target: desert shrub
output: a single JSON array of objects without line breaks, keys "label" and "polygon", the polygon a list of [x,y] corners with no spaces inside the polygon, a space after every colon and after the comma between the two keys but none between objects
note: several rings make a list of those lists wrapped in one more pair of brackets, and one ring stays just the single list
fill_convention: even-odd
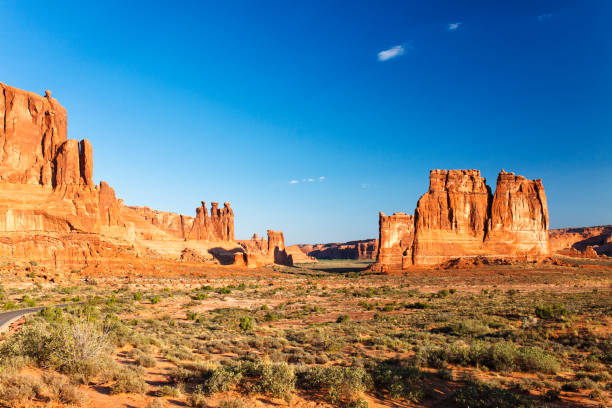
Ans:
[{"label": "desert shrub", "polygon": [[152,355],[145,353],[140,352],[138,355],[135,359],[136,364],[140,366],[149,368],[154,367],[157,365],[157,361]]},{"label": "desert shrub", "polygon": [[111,394],[130,393],[138,393],[142,394],[146,392],[148,388],[147,384],[144,380],[141,371],[131,367],[120,367],[115,374],[115,383],[110,387]]},{"label": "desert shrub", "polygon": [[404,398],[416,402],[421,401],[425,395],[425,386],[423,382],[423,373],[418,367],[412,366],[405,366],[394,360],[380,363],[371,368],[370,371],[376,389],[385,393],[394,398]]},{"label": "desert shrub", "polygon": [[234,398],[236,399],[228,399],[224,400],[219,403],[219,408],[246,408],[246,404],[243,400]]},{"label": "desert shrub", "polygon": [[158,295],[156,295],[151,298],[151,303],[153,304],[157,304],[161,302],[161,297]]},{"label": "desert shrub", "polygon": [[480,336],[489,332],[490,330],[489,326],[480,320],[472,319],[463,320],[449,326],[450,333],[460,336]]},{"label": "desert shrub", "polygon": [[463,408],[526,408],[534,406],[531,401],[520,397],[505,389],[475,382],[470,382],[465,386],[457,390],[454,398],[457,405]]},{"label": "desert shrub", "polygon": [[43,390],[43,384],[37,378],[27,375],[10,375],[2,374],[0,377],[0,406],[11,408],[22,406],[27,402],[42,394]]},{"label": "desert shrub", "polygon": [[176,398],[181,397],[182,393],[181,387],[175,387],[168,385],[164,385],[159,388],[155,391],[155,395],[159,397],[168,396]]},{"label": "desert shrub", "polygon": [[348,315],[344,314],[339,316],[338,317],[336,321],[338,323],[344,323],[349,321],[350,319],[350,317]]},{"label": "desert shrub", "polygon": [[24,305],[28,307],[32,307],[36,306],[37,303],[36,300],[27,295],[23,296],[23,297],[21,301]]},{"label": "desert shrub", "polygon": [[296,383],[299,388],[306,390],[326,390],[328,399],[333,404],[354,401],[367,389],[371,386],[371,379],[369,375],[363,368],[357,367],[319,366],[306,367],[302,365],[296,372]]},{"label": "desert shrub", "polygon": [[165,406],[164,400],[160,398],[156,398],[149,403],[146,408],[164,408]]},{"label": "desert shrub", "polygon": [[4,343],[0,349],[0,355],[4,357],[23,355],[30,358],[41,367],[53,368],[63,373],[78,375],[88,378],[99,374],[110,362],[110,345],[106,334],[93,324],[83,321],[77,321],[70,324],[51,325],[40,323],[25,326],[14,336]]},{"label": "desert shrub", "polygon": [[563,305],[553,304],[546,305],[537,305],[535,308],[535,315],[539,318],[545,320],[556,320],[558,321],[565,320],[565,318],[569,316],[569,312]]},{"label": "desert shrub", "polygon": [[17,309],[20,307],[14,303],[15,302],[9,301],[8,301],[4,303],[3,308],[5,310],[12,310]]},{"label": "desert shrub", "polygon": [[227,392],[237,385],[242,380],[242,373],[234,367],[222,366],[213,370],[210,374],[209,378],[206,380],[204,390],[206,394],[211,395],[218,392]]},{"label": "desert shrub", "polygon": [[442,289],[437,292],[435,296],[438,298],[444,298],[448,296],[449,296],[450,293],[449,290],[445,289]]},{"label": "desert shrub", "polygon": [[133,294],[133,300],[137,301],[141,301],[143,298],[143,297],[142,293],[138,292],[137,292]]},{"label": "desert shrub", "polygon": [[511,342],[499,342],[492,345],[489,349],[488,361],[486,363],[487,366],[498,371],[510,371],[517,366],[516,365],[519,355],[519,351],[516,345]]},{"label": "desert shrub", "polygon": [[421,301],[406,305],[406,308],[415,309],[428,309],[432,307],[431,304],[430,304],[426,302],[419,302]]},{"label": "desert shrub", "polygon": [[49,392],[51,399],[60,401],[65,404],[80,405],[86,400],[86,395],[76,386],[69,381],[67,377],[53,372],[46,372],[42,374],[42,379],[46,386],[48,392]]},{"label": "desert shrub", "polygon": [[284,362],[278,363],[270,363],[258,364],[255,369],[258,379],[256,380],[255,389],[260,392],[267,395],[278,398],[283,398],[288,401],[290,401],[292,392],[294,391],[296,379],[293,367]]},{"label": "desert shrub", "polygon": [[232,288],[229,286],[225,286],[227,287],[222,287],[217,289],[216,292],[219,294],[230,294],[232,292]]},{"label": "desert shrub", "polygon": [[252,317],[246,316],[241,316],[239,326],[241,330],[246,332],[252,330],[254,326],[254,320]]},{"label": "desert shrub", "polygon": [[553,356],[544,352],[543,350],[537,347],[524,347],[520,349],[518,360],[519,358],[519,364],[522,369],[526,371],[539,372],[550,374],[556,373],[560,368],[560,364],[557,359]]},{"label": "desert shrub", "polygon": [[205,292],[196,292],[190,297],[194,300],[204,300],[208,298],[208,294]]},{"label": "desert shrub", "polygon": [[188,404],[190,407],[197,408],[204,408],[208,407],[208,403],[207,402],[203,391],[201,385],[198,385],[194,391],[189,397],[188,400]]},{"label": "desert shrub", "polygon": [[46,307],[39,312],[40,316],[45,320],[50,323],[60,323],[65,320],[63,312],[61,308]]}]

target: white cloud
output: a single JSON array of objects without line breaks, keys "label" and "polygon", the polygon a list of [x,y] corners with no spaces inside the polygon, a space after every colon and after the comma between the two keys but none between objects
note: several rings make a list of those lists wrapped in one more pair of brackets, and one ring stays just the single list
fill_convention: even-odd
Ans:
[{"label": "white cloud", "polygon": [[319,179],[319,181],[324,181],[325,180],[325,176],[320,176]]},{"label": "white cloud", "polygon": [[538,15],[537,18],[538,21],[541,22],[551,19],[553,14],[551,13],[543,13],[545,14]]},{"label": "white cloud", "polygon": [[297,184],[300,182],[297,180],[292,180],[288,183],[291,184]]},{"label": "white cloud", "polygon": [[457,22],[455,23],[451,23],[448,25],[448,29],[449,31],[453,31],[457,30],[462,23],[461,22]]},{"label": "white cloud", "polygon": [[309,178],[308,181],[309,182],[314,182],[314,179],[313,178]]},{"label": "white cloud", "polygon": [[406,50],[404,46],[402,45],[396,45],[398,46],[394,46],[389,49],[381,51],[377,54],[378,58],[378,61],[384,62],[390,59],[398,57],[404,54]]}]

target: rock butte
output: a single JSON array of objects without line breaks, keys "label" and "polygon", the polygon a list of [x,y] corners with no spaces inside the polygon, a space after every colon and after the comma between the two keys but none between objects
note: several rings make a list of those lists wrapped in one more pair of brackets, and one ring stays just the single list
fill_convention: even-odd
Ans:
[{"label": "rock butte", "polygon": [[104,180],[98,185],[93,184],[93,148],[88,140],[77,141],[67,138],[67,112],[47,90],[43,96],[0,84],[0,255],[6,258],[27,259],[58,268],[67,267],[71,268],[99,264],[110,267],[143,258],[173,260],[185,262],[205,262],[254,267],[270,263],[293,264],[292,256],[285,250],[283,232],[268,231],[268,243],[242,245],[234,239],[234,214],[228,202],[220,209],[217,202],[211,202],[210,214],[205,203],[196,208],[195,217],[154,210],[147,207],[127,207],[115,196],[115,192]]},{"label": "rock butte", "polygon": [[478,170],[431,170],[429,191],[419,199],[414,214],[398,213],[388,216],[381,212],[379,216],[379,246],[376,262],[371,269],[378,271],[387,271],[407,269],[412,266],[432,266],[456,259],[481,257],[497,259],[536,260],[542,259],[550,254],[548,209],[544,190],[541,180],[531,180],[503,171],[498,174],[496,191],[494,195]]}]

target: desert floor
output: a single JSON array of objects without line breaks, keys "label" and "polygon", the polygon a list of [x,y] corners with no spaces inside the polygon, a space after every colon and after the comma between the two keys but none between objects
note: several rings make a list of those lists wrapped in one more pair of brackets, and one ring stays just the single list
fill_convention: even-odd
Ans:
[{"label": "desert floor", "polygon": [[[159,277],[160,271],[115,274],[78,271],[54,274],[51,283],[48,271],[34,264],[7,263],[1,266],[0,306],[3,312],[37,305],[49,308],[13,322],[0,338],[0,406],[167,407],[283,407],[413,407],[611,406],[612,400],[612,260],[563,259],[565,266],[529,264],[442,270],[416,270],[391,275],[369,274],[367,261],[330,260],[311,265],[251,270],[186,265],[170,278]],[[62,309],[52,307],[64,303],[74,305]]]}]

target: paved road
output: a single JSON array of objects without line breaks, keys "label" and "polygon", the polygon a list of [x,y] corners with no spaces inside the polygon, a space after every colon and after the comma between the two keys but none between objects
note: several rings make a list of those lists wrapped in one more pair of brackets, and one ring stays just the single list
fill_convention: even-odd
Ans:
[{"label": "paved road", "polygon": [[[0,332],[6,330],[11,323],[16,320],[28,314],[37,312],[46,308],[47,306],[43,307],[35,307],[16,310],[0,313]],[[64,308],[70,304],[63,304],[59,305],[53,307],[58,307]],[[54,306],[50,306],[48,307],[52,307]]]}]

